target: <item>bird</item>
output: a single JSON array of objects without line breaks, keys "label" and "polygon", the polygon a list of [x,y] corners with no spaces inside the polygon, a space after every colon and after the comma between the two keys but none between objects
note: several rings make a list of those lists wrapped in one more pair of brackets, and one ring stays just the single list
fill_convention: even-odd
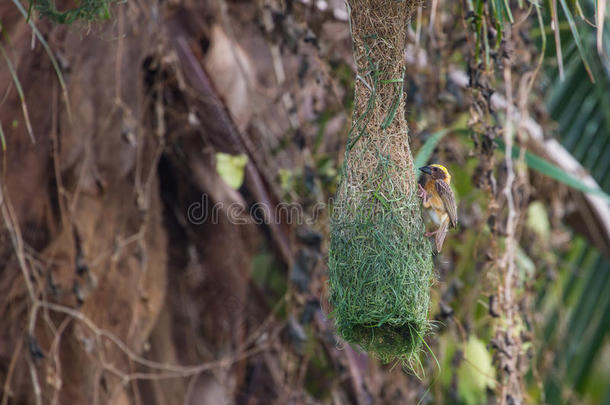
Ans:
[{"label": "bird", "polygon": [[420,183],[418,196],[422,198],[423,205],[432,221],[439,226],[437,230],[432,232],[425,232],[424,237],[435,236],[436,251],[440,253],[442,247],[449,227],[455,228],[458,222],[456,200],[453,192],[450,186],[451,176],[446,168],[439,164],[432,164],[418,169],[427,175],[423,188]]}]

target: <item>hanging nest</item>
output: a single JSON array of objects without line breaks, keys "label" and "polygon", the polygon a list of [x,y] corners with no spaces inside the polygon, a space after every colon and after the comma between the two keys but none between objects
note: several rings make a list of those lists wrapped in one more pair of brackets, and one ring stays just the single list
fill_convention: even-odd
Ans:
[{"label": "hanging nest", "polygon": [[405,42],[408,18],[417,4],[409,1],[383,0],[350,0],[351,26],[358,75],[355,87],[355,104],[342,173],[331,218],[331,240],[329,264],[330,299],[338,333],[347,341],[360,346],[385,362],[394,360],[413,361],[429,328],[427,317],[433,265],[431,245],[423,235],[425,231],[420,211],[415,170],[408,140],[408,128],[404,113],[403,87]]}]

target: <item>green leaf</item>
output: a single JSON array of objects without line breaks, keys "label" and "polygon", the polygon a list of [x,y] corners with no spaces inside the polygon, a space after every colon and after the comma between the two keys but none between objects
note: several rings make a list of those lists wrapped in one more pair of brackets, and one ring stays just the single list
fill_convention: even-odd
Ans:
[{"label": "green leaf", "polygon": [[471,335],[464,349],[464,358],[457,371],[458,383],[458,395],[463,402],[468,405],[475,405],[485,403],[486,391],[487,387],[493,388],[495,385],[495,369],[492,363],[492,358],[484,343],[474,336]]},{"label": "green leaf", "polygon": [[[610,203],[610,195],[606,194],[602,189],[590,187],[581,180],[577,178],[555,165],[538,156],[526,151],[525,154],[525,162],[528,167],[558,181],[582,192],[598,196]],[[512,157],[517,158],[520,153],[519,148],[513,145],[512,152]],[[500,139],[496,139],[499,149],[505,152],[505,143]]]},{"label": "green leaf", "polygon": [[[601,189],[590,187],[581,180],[573,176],[559,167],[528,151],[525,151],[525,162],[528,167],[536,171],[579,191],[601,197],[610,203],[610,196]],[[427,140],[417,153],[414,163],[416,168],[424,166],[440,141],[449,131],[447,128],[436,132]],[[495,140],[498,145],[499,149],[505,152],[505,146],[504,141],[498,138]],[[513,158],[519,157],[519,148],[513,145],[512,154]],[[469,129],[457,129],[453,132],[462,133],[469,133]]]},{"label": "green leaf", "polygon": [[536,268],[533,261],[520,246],[517,246],[516,252],[515,261],[516,266],[519,271],[519,279],[520,287],[524,285],[527,280],[530,280],[534,278]]},{"label": "green leaf", "polygon": [[216,153],[216,169],[221,178],[231,187],[235,189],[239,189],[243,183],[244,177],[244,169],[248,160],[247,156],[242,154],[238,155],[232,155],[224,153]]},{"label": "green leaf", "polygon": [[542,239],[547,241],[550,236],[551,228],[550,223],[546,209],[543,203],[539,201],[535,201],[528,206],[527,222],[526,223],[527,227],[534,231]]},{"label": "green leaf", "polygon": [[449,131],[448,129],[443,129],[434,133],[428,138],[424,144],[420,149],[417,154],[414,161],[415,167],[418,168],[426,165],[435,148],[440,141]]},{"label": "green leaf", "polygon": [[566,0],[559,0],[569,25],[572,32],[573,37],[586,70],[592,82],[595,83],[595,80],[592,73],[588,62],[585,53],[580,36],[572,15],[571,11],[567,5]]},{"label": "green leaf", "polygon": [[281,188],[284,193],[289,193],[296,188],[296,179],[297,175],[292,171],[293,170],[280,168],[278,171],[278,175]]}]

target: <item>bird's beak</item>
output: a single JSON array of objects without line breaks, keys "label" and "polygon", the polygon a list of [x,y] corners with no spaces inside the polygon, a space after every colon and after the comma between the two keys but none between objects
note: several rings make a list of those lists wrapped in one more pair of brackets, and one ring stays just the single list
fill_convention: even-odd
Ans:
[{"label": "bird's beak", "polygon": [[432,173],[432,172],[429,166],[423,166],[425,167],[421,167],[418,169],[424,173],[431,175]]}]

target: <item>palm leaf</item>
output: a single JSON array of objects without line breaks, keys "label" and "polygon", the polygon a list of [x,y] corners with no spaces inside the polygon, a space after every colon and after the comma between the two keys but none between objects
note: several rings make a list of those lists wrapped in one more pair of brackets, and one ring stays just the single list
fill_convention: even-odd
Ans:
[{"label": "palm leaf", "polygon": [[[601,189],[592,187],[572,175],[559,167],[536,155],[526,150],[525,155],[525,162],[529,168],[549,177],[572,188],[583,192],[601,197],[610,203],[610,195],[606,193]],[[415,159],[415,167],[420,167],[425,165],[433,152],[436,146],[450,130],[444,129],[436,132],[431,136],[427,140],[417,153]],[[512,153],[513,158],[517,158],[520,153],[519,147],[513,146]],[[501,151],[505,151],[505,147],[504,142],[500,139],[495,140]],[[454,132],[465,134],[471,132],[466,129],[461,129]]]},{"label": "palm leaf", "polygon": [[443,129],[438,131],[437,131],[431,135],[420,149],[415,157],[414,162],[416,168],[418,168],[426,165],[435,148],[440,141],[449,131],[448,129]]},{"label": "palm leaf", "polygon": [[[610,203],[610,196],[601,189],[592,187],[588,185],[581,180],[573,176],[564,170],[540,157],[526,150],[525,155],[525,162],[529,168],[534,170],[568,186],[574,189],[603,198]],[[519,148],[513,145],[512,152],[512,158],[518,158],[520,154]],[[500,139],[496,139],[496,142],[501,150],[505,152],[505,147],[504,142]]]},{"label": "palm leaf", "polygon": [[559,0],[565,15],[570,27],[571,33],[572,31],[574,41],[577,47],[581,58],[587,72],[591,81],[595,83],[595,80],[588,63],[587,57],[583,47],[579,32],[574,21],[571,11],[567,5],[566,0]]}]

